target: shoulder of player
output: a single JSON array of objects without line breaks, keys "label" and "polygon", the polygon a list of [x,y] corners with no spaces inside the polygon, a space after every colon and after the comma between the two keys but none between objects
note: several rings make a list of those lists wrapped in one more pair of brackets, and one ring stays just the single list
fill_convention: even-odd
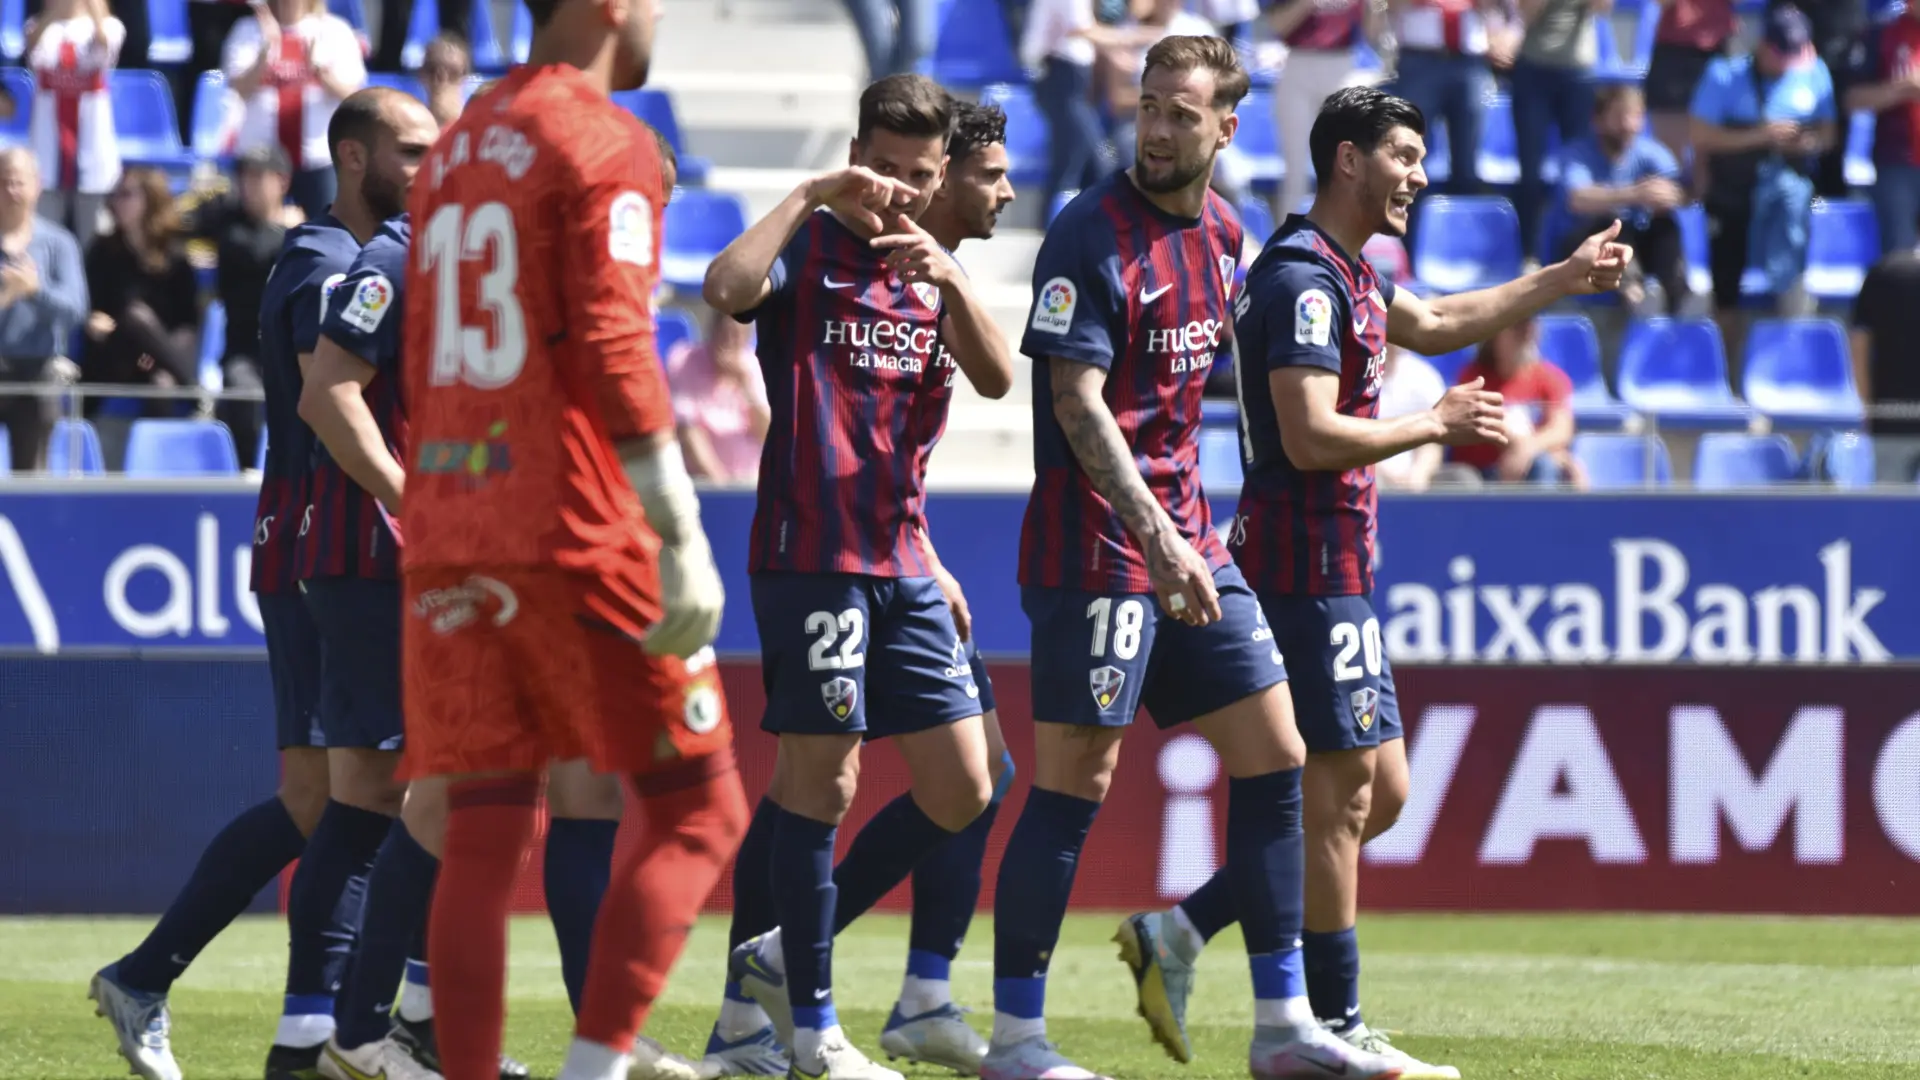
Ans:
[{"label": "shoulder of player", "polygon": [[1346,293],[1339,271],[1324,254],[1308,244],[1278,242],[1267,245],[1247,272],[1245,290],[1248,296],[1276,296],[1290,299],[1311,290],[1319,290],[1341,305],[1346,304]]}]

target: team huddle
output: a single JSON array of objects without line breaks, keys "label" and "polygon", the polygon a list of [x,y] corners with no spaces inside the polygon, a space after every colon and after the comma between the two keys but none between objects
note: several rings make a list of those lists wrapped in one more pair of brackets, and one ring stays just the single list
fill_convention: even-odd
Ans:
[{"label": "team huddle", "polygon": [[[952,253],[992,232],[1011,200],[1003,117],[913,75],[883,78],[864,91],[848,166],[806,182],[712,261],[702,295],[714,309],[754,326],[771,409],[747,565],[777,762],[769,791],[749,810],[711,648],[725,600],[678,444],[652,317],[672,150],[607,96],[646,82],[658,0],[535,0],[531,62],[479,92],[445,132],[406,94],[364,90],[341,105],[328,132],[341,194],[329,213],[290,232],[261,308],[269,434],[252,566],[273,672],[282,787],[221,831],[148,939],[94,976],[91,994],[137,1076],[176,1080],[167,993],[196,955],[293,861],[284,1011],[265,1063],[265,1080],[490,1080],[528,1075],[502,1048],[508,908],[543,792],[550,815],[542,877],[576,1027],[559,1080],[783,1075],[797,1080],[901,1080],[858,1048],[835,1017],[831,961],[836,933],[911,877],[912,917],[902,990],[877,1043],[886,1054],[996,1080],[1094,1080],[1046,1036],[1046,979],[1082,851],[1136,712],[1204,735],[1230,775],[1224,865],[1174,909],[1128,916],[1115,935],[1153,1039],[1187,1063],[1186,1008],[1205,942],[1238,921],[1254,988],[1253,1077],[1458,1077],[1406,1055],[1361,1018],[1356,914],[1360,845],[1391,826],[1409,790],[1397,705],[1370,599],[1376,523],[1373,464],[1417,445],[1505,441],[1499,397],[1468,383],[1415,417],[1376,419],[1386,344],[1437,354],[1483,339],[1565,295],[1615,288],[1633,253],[1602,232],[1564,262],[1490,290],[1428,300],[1397,290],[1357,254],[1374,233],[1402,234],[1424,176],[1424,119],[1405,101],[1362,88],[1329,98],[1310,136],[1320,193],[1310,214],[1290,216],[1243,274],[1241,224],[1209,185],[1249,80],[1226,41],[1170,36],[1147,55],[1134,165],[1081,193],[1047,229],[1020,351],[1033,361],[1035,476],[1017,568],[1032,632],[1033,778],[1000,864],[993,909],[993,1033],[982,1039],[953,1000],[949,976],[979,901],[988,835],[1015,776],[960,584],[944,569],[927,528],[925,475],[959,376],[987,398],[1011,389],[1013,355]],[[685,1057],[639,1035],[703,903],[733,862],[729,974],[705,1052]],[[1245,484],[1234,521],[1217,529],[1198,479],[1199,405],[1208,368],[1231,361],[1239,387]],[[836,865],[836,832],[855,795],[862,743],[882,737],[899,747],[913,785],[871,818]],[[641,818],[615,853],[623,805]]]}]

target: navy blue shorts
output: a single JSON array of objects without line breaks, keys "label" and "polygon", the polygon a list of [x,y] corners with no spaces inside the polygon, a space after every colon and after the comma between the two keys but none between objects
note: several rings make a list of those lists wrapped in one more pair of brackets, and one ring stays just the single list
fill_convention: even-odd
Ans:
[{"label": "navy blue shorts", "polygon": [[1379,709],[1379,741],[1383,743],[1404,738],[1404,731],[1397,694],[1390,663],[1383,654]]},{"label": "navy blue shorts", "polygon": [[[1310,754],[1377,746],[1384,737],[1383,706],[1387,679],[1380,627],[1369,598],[1365,595],[1331,596],[1268,595],[1260,599],[1271,621],[1276,645],[1289,660],[1292,674],[1291,690],[1297,722]],[[1398,728],[1397,706],[1394,727]]]},{"label": "navy blue shorts", "polygon": [[399,581],[350,577],[331,577],[302,582],[302,588],[321,642],[320,723],[328,748],[401,749],[403,733],[401,685],[401,594]]},{"label": "navy blue shorts", "polygon": [[257,606],[261,617],[275,701],[277,747],[283,750],[293,748],[323,748],[326,744],[318,714],[321,678],[321,646],[318,631],[299,592],[257,594]]},{"label": "navy blue shorts", "polygon": [[762,725],[767,732],[803,734],[863,734],[867,740],[912,733],[982,714],[981,690],[937,582],[931,577],[891,579],[855,574],[761,573],[751,578],[751,596],[763,657],[763,681],[768,702]]},{"label": "navy blue shorts", "polygon": [[1126,726],[1143,705],[1158,726],[1166,729],[1218,710],[1287,680],[1288,672],[1259,603],[1236,566],[1229,565],[1214,571],[1223,619],[1204,627],[1192,627],[1162,613],[1153,594],[1104,594],[1068,589],[1023,586],[1022,603],[1031,623],[1033,715],[1036,721],[1107,727]]},{"label": "navy blue shorts", "polygon": [[970,639],[964,643],[965,654],[978,690],[977,702],[980,713],[984,714],[995,710],[997,706],[987,666],[977,647],[976,641]]}]

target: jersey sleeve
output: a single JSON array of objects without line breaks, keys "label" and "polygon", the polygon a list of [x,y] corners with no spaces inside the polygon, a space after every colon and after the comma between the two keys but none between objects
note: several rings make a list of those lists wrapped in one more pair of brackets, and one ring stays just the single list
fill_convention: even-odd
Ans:
[{"label": "jersey sleeve", "polygon": [[[1310,263],[1275,261],[1248,278],[1243,326],[1238,336],[1243,345],[1255,344],[1256,354],[1242,358],[1252,369],[1270,372],[1291,366],[1310,366],[1338,373],[1342,370],[1342,327],[1350,316],[1345,296],[1329,269]],[[1383,298],[1392,301],[1383,282]]]},{"label": "jersey sleeve", "polygon": [[398,368],[400,350],[399,329],[403,304],[399,289],[405,277],[406,246],[384,233],[364,248],[343,280],[330,291],[320,332],[350,353],[378,369],[389,370]]},{"label": "jersey sleeve", "polygon": [[1035,263],[1032,308],[1020,351],[1039,363],[1053,356],[1110,370],[1115,358],[1117,343],[1125,341],[1127,306],[1120,259],[1111,232],[1058,226],[1048,232]]},{"label": "jersey sleeve", "polygon": [[594,367],[590,373],[609,433],[616,439],[673,429],[674,418],[663,364],[658,356],[651,298],[658,276],[663,205],[658,160],[650,136],[640,133],[621,148],[581,167],[574,195],[561,203],[567,234],[560,238],[563,276],[560,289],[569,338],[577,338],[574,351]]},{"label": "jersey sleeve", "polygon": [[746,325],[752,323],[762,315],[790,304],[798,284],[798,275],[804,264],[811,241],[814,223],[811,215],[798,229],[774,260],[768,271],[767,280],[770,287],[768,294],[754,307],[734,315],[735,320]]},{"label": "jersey sleeve", "polygon": [[1564,191],[1570,193],[1594,186],[1596,182],[1595,173],[1591,163],[1590,142],[1584,140],[1566,151],[1563,155],[1561,165],[1561,183]]},{"label": "jersey sleeve", "polygon": [[1732,67],[1725,58],[1717,58],[1710,62],[1692,97],[1689,111],[1692,116],[1705,122],[1718,125],[1726,122],[1728,113]]}]

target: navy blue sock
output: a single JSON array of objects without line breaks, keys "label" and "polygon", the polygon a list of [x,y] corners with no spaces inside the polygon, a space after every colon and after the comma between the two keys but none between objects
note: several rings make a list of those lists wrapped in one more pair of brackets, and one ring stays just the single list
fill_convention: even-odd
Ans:
[{"label": "navy blue sock", "polygon": [[618,822],[598,819],[552,818],[549,825],[543,863],[543,881],[548,912],[560,949],[563,979],[572,1008],[578,1014],[587,969],[596,917],[609,881]]},{"label": "navy blue sock", "polygon": [[957,836],[932,821],[908,793],[898,796],[875,814],[856,836],[845,857],[834,870],[833,878],[838,894],[834,932],[838,932],[879,902],[889,892],[906,879],[918,864]]},{"label": "navy blue sock", "polygon": [[998,875],[994,910],[995,942],[995,1011],[1018,1019],[1036,1021],[1044,1017],[1045,974],[1061,928],[1074,880],[1079,856],[1100,803],[1036,787],[1031,790],[1009,838]]},{"label": "navy blue sock", "polygon": [[832,942],[837,890],[832,877],[836,826],[775,807],[771,870],[774,882],[777,921],[782,930],[782,946],[795,1027],[822,1031],[837,1023],[830,995]]},{"label": "navy blue sock", "polygon": [[1302,934],[1305,975],[1308,995],[1315,1015],[1337,1032],[1362,1023],[1359,998],[1360,957],[1356,931],[1351,927],[1341,931],[1329,933],[1306,932]]},{"label": "navy blue sock", "polygon": [[1300,769],[1295,768],[1253,777],[1230,779],[1227,833],[1227,868],[1252,970],[1257,1016],[1278,1018],[1279,1004],[1305,997],[1304,973],[1298,944],[1304,921],[1305,854]]},{"label": "navy blue sock", "polygon": [[314,1015],[331,1012],[331,1001],[337,993],[359,931],[367,879],[376,855],[394,821],[391,817],[330,800],[308,841],[292,881],[288,895],[289,955],[286,982],[285,1015]]},{"label": "navy blue sock", "polygon": [[1178,905],[1204,941],[1208,941],[1237,920],[1237,910],[1228,868],[1222,867]]},{"label": "navy blue sock", "polygon": [[1002,783],[982,813],[962,831],[953,835],[924,857],[913,871],[910,951],[938,955],[951,962],[958,954],[977,907],[982,881],[982,867],[988,840],[997,818],[1006,785]]},{"label": "navy blue sock", "polygon": [[336,1037],[343,1047],[355,1048],[385,1037],[390,1029],[394,1001],[421,928],[426,924],[440,861],[419,845],[403,822],[394,820],[376,858],[367,885],[365,909],[357,947],[334,1011],[337,1023]]},{"label": "navy blue sock", "polygon": [[757,805],[736,856],[732,881],[732,912],[729,936],[729,950],[778,926],[779,922],[774,906],[771,863],[776,816],[782,811],[768,798],[763,797]]},{"label": "navy blue sock", "polygon": [[165,993],[203,948],[250,905],[256,895],[299,856],[306,841],[279,797],[253,805],[231,821],[209,842],[191,875],[163,916],[139,946],[118,962],[118,978],[123,985],[146,992]]}]

